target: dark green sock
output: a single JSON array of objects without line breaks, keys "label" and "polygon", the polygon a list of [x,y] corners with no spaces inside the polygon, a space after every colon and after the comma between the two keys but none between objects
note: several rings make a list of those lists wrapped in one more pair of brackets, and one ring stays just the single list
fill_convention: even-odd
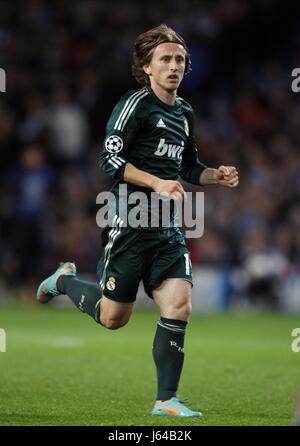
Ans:
[{"label": "dark green sock", "polygon": [[101,288],[98,284],[77,279],[76,277],[66,276],[61,276],[58,281],[57,285],[59,290],[62,294],[66,294],[72,301],[79,310],[90,315],[98,324],[99,322],[99,309],[100,301],[102,294]]},{"label": "dark green sock", "polygon": [[184,360],[184,354],[183,349],[184,343],[185,329],[188,322],[173,319],[169,319],[161,317],[158,323],[153,345],[153,358],[156,366],[157,374],[157,400],[166,400],[176,396],[176,392],[178,387]]}]

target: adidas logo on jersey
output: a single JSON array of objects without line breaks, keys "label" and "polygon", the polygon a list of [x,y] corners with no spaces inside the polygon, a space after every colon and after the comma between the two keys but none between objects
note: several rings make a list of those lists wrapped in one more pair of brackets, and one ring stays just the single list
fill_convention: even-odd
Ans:
[{"label": "adidas logo on jersey", "polygon": [[161,119],[163,118],[159,119],[158,124],[157,122],[156,127],[158,127],[165,128],[166,126],[163,120]]}]

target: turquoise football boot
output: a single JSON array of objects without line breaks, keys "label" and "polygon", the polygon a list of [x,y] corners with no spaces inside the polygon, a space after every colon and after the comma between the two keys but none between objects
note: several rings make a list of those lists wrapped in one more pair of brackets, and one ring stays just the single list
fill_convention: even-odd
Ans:
[{"label": "turquoise football boot", "polygon": [[156,401],[154,408],[152,410],[151,415],[169,416],[186,417],[198,417],[202,416],[202,412],[196,412],[189,409],[176,397],[172,397],[171,399],[164,401]]},{"label": "turquoise football boot", "polygon": [[38,289],[37,294],[37,300],[43,304],[47,303],[54,297],[62,293],[57,289],[57,282],[59,278],[63,275],[72,276],[76,276],[76,267],[74,263],[66,262],[68,263],[62,263],[59,267],[55,272],[55,273],[50,276],[41,283]]}]

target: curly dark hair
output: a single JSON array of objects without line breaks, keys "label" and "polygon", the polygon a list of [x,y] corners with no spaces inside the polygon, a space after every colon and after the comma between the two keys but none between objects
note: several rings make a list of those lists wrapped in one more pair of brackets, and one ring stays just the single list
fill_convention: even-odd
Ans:
[{"label": "curly dark hair", "polygon": [[186,52],[185,61],[185,74],[191,71],[191,61],[187,46],[183,38],[171,28],[164,24],[162,24],[139,35],[136,41],[133,54],[133,58],[132,73],[138,83],[145,85],[150,85],[149,76],[143,71],[143,66],[149,64],[151,60],[154,49],[160,44],[170,42],[179,44],[183,46]]}]

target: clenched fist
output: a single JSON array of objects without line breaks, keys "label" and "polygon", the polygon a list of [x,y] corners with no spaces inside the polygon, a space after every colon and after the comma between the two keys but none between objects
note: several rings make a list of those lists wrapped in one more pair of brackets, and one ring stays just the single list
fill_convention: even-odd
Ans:
[{"label": "clenched fist", "polygon": [[225,166],[221,165],[217,170],[217,176],[218,184],[228,187],[236,187],[239,183],[239,178],[237,169],[233,166]]}]

